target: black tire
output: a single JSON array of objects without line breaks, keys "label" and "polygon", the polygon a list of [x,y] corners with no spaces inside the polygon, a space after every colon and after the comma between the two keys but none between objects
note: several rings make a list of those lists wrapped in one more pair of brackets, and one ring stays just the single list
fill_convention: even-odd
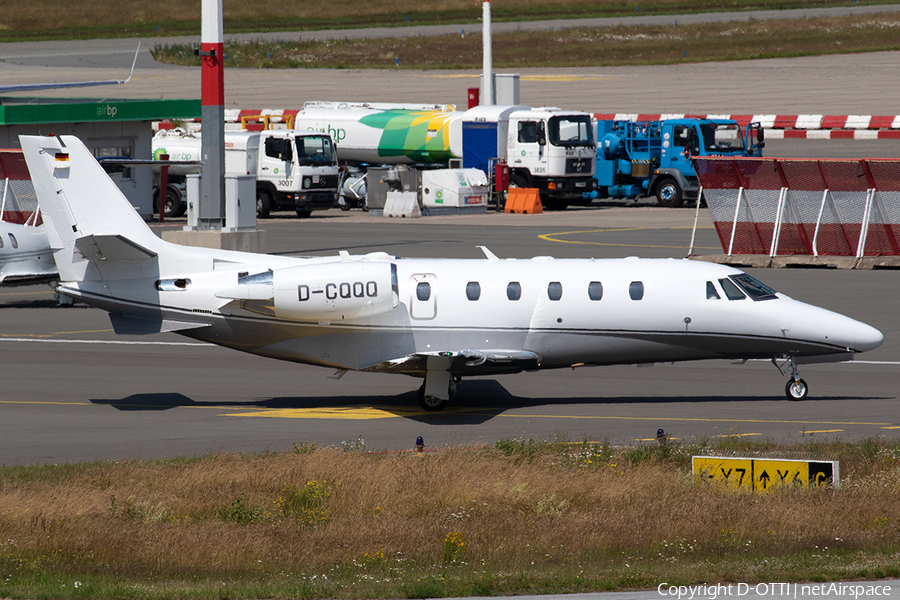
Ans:
[{"label": "black tire", "polygon": [[296,213],[299,218],[309,218],[311,215],[312,211],[309,209],[296,209]]},{"label": "black tire", "polygon": [[[168,185],[167,190],[165,208],[165,218],[175,218],[183,216],[186,210],[186,206],[179,188],[173,185]],[[159,213],[159,190],[157,189],[154,194],[154,211]]]},{"label": "black tire", "polygon": [[683,192],[675,179],[671,178],[664,178],[656,185],[655,194],[657,201],[660,206],[674,208],[680,207],[683,203]]},{"label": "black tire", "polygon": [[788,400],[795,401],[801,401],[806,398],[809,390],[806,382],[802,379],[795,379],[791,378],[786,385],[785,392]]},{"label": "black tire", "polygon": [[544,209],[548,211],[561,211],[567,209],[569,205],[569,201],[555,198],[550,198],[545,196],[541,196],[541,201]]},{"label": "black tire", "polygon": [[257,218],[266,218],[270,216],[272,201],[271,195],[266,189],[257,189]]},{"label": "black tire", "polygon": [[508,188],[527,188],[531,187],[526,177],[518,174],[511,174],[509,180]]},{"label": "black tire", "polygon": [[448,400],[444,400],[433,396],[425,396],[424,392],[425,388],[424,382],[417,392],[417,398],[420,406],[424,411],[434,412],[443,410],[449,402]]}]

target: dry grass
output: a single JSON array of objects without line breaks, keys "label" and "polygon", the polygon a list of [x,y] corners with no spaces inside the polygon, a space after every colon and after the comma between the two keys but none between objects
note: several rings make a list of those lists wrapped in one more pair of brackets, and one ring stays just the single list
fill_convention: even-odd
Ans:
[{"label": "dry grass", "polygon": [[[94,1],[48,0],[6,0],[0,22],[0,42],[44,38],[77,38],[199,34],[200,0],[174,2],[158,0],[117,0],[112,11],[109,4]],[[407,25],[407,16],[410,23],[471,23],[481,19],[481,3],[476,0],[442,0],[425,3],[408,0],[388,0],[381,2],[344,0],[337,11],[332,3],[304,0],[292,2],[224,0],[223,9],[226,32],[249,31],[275,31]],[[711,0],[631,0],[590,2],[585,0],[496,0],[492,4],[492,19],[499,21],[515,21],[552,18],[607,17],[642,14],[671,14],[722,11],[722,4]],[[728,3],[727,10],[778,9],[848,5],[853,3],[844,0],[737,0]],[[865,0],[861,4],[889,3],[893,0]]]},{"label": "dry grass", "polygon": [[607,446],[505,442],[496,449],[454,449],[438,453],[377,455],[328,449],[257,456],[217,455],[188,460],[0,469],[0,597],[34,594],[50,581],[81,581],[93,597],[117,596],[139,583],[144,597],[215,596],[221,581],[237,596],[402,597],[543,591],[581,591],[684,582],[863,578],[900,575],[900,449],[869,441],[869,446],[830,448],[842,454],[842,489],[786,490],[766,495],[733,492],[694,483],[685,465],[691,452],[710,448],[610,450]]}]

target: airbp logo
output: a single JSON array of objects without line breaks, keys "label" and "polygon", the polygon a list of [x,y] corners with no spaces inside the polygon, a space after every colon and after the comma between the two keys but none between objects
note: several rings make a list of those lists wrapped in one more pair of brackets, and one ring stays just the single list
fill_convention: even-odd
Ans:
[{"label": "airbp logo", "polygon": [[117,106],[106,104],[108,105],[97,106],[97,117],[104,117],[115,119],[118,111],[118,107]]},{"label": "airbp logo", "polygon": [[163,147],[158,147],[153,153],[153,160],[161,160],[161,156],[164,155],[168,155],[169,153],[167,149]]}]

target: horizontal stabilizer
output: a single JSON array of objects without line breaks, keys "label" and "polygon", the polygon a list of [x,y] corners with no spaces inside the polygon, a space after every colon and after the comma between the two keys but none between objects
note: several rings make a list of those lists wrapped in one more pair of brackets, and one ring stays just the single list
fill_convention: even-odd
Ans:
[{"label": "horizontal stabilizer", "polygon": [[127,335],[144,335],[162,333],[201,328],[211,326],[207,323],[186,322],[164,319],[154,319],[126,316],[110,313],[110,319],[116,333]]},{"label": "horizontal stabilizer", "polygon": [[157,253],[138,244],[121,235],[90,235],[78,239],[75,244],[78,250],[86,257],[92,257],[97,254],[96,258],[102,260],[141,260],[156,257]]},{"label": "horizontal stabilizer", "polygon": [[45,272],[30,272],[28,273],[19,273],[7,275],[0,273],[0,285],[10,286],[29,285],[52,281],[58,278],[58,274]]}]

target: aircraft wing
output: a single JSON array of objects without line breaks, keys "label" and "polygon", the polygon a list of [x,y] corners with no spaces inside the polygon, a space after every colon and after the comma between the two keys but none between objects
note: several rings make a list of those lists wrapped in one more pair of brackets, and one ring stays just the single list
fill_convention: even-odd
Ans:
[{"label": "aircraft wing", "polygon": [[366,367],[364,371],[401,373],[413,375],[426,373],[429,358],[441,357],[448,360],[450,365],[449,369],[452,373],[462,375],[472,375],[517,372],[537,367],[541,357],[535,353],[525,350],[486,349],[464,349],[452,351],[438,351],[423,353],[415,353]]},{"label": "aircraft wing", "polygon": [[207,327],[212,325],[209,323],[199,323],[166,319],[156,319],[126,316],[113,313],[109,313],[110,320],[116,333],[127,335],[145,335],[161,333],[174,332]]},{"label": "aircraft wing", "polygon": [[122,80],[109,80],[57,83],[14,84],[8,85],[0,85],[0,93],[5,93],[40,90],[71,88],[123,84],[128,83],[132,76],[140,49],[140,42],[136,51],[131,69],[127,78]]}]

